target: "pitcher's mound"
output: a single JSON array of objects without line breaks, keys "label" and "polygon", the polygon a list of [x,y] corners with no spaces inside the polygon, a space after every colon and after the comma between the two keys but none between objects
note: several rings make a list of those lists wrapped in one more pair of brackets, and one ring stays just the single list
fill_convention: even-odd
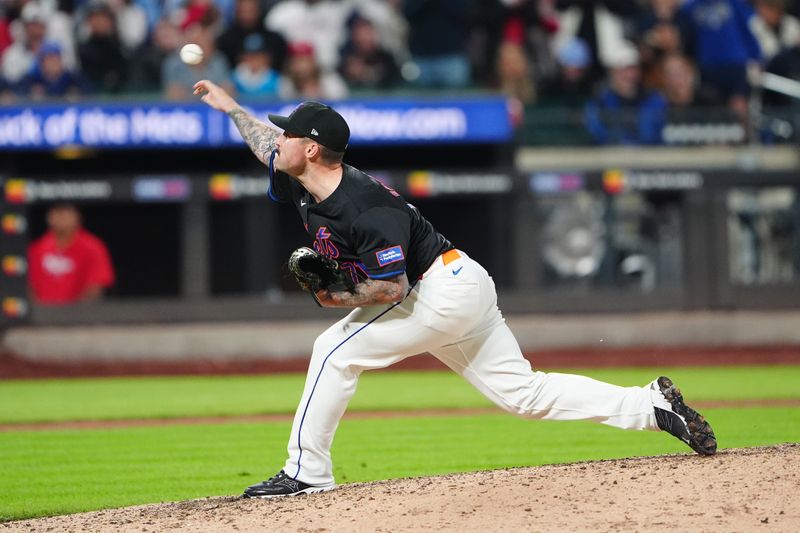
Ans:
[{"label": "pitcher's mound", "polygon": [[224,497],[151,505],[2,524],[0,531],[128,531],[132,532],[199,531],[351,532],[356,531],[606,531],[610,530],[667,531],[800,531],[800,444],[787,444],[778,446],[725,450],[710,458],[686,454],[535,467],[345,485],[333,491],[317,495],[267,500],[246,500]]}]

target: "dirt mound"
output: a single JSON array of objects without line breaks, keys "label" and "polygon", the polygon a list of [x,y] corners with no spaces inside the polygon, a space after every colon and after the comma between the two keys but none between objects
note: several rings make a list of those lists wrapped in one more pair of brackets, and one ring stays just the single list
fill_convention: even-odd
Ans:
[{"label": "dirt mound", "polygon": [[726,450],[710,458],[686,454],[513,469],[345,485],[332,492],[305,497],[264,500],[242,500],[231,496],[144,506],[1,524],[0,531],[124,531],[133,532],[190,531],[206,532],[237,531],[323,532],[340,531],[575,531],[640,530],[701,531],[800,531],[800,507],[796,506],[800,483],[800,444],[787,444],[778,446]]}]

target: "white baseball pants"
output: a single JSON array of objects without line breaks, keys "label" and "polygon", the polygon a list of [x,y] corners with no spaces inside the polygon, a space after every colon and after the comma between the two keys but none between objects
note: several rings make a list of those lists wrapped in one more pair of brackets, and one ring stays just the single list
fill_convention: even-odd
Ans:
[{"label": "white baseball pants", "polygon": [[400,304],[357,308],[318,337],[315,342],[303,394],[295,416],[288,446],[289,457],[284,468],[287,475],[311,485],[328,486],[334,483],[330,450],[337,426],[356,387],[360,373],[365,370],[384,368],[411,355],[429,352],[468,381],[489,399],[507,411],[524,417],[555,420],[591,420],[625,429],[657,429],[650,387],[620,387],[577,375],[534,372],[500,313],[493,281],[482,266],[459,251],[451,251],[439,257]]}]

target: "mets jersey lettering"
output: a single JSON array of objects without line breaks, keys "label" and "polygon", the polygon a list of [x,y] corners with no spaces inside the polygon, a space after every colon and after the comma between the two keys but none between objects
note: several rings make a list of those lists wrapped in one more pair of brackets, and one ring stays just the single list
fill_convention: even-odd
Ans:
[{"label": "mets jersey lettering", "polygon": [[410,280],[415,280],[426,271],[438,256],[453,247],[442,235],[394,190],[366,174],[348,165],[342,164],[342,180],[330,195],[319,202],[294,178],[271,167],[269,195],[272,200],[291,203],[296,207],[316,251],[339,262],[342,270],[348,272],[356,282],[367,278],[386,279],[406,274]]},{"label": "mets jersey lettering", "polygon": [[338,258],[340,254],[339,250],[335,244],[330,240],[331,234],[325,226],[321,226],[317,231],[315,240],[313,244],[313,247],[316,251],[329,258],[334,259]]}]

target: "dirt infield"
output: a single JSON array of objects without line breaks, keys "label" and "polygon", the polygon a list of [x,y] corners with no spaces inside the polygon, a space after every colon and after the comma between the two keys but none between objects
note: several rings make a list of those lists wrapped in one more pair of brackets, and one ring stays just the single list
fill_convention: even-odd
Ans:
[{"label": "dirt infield", "polygon": [[800,485],[800,444],[789,444],[759,448],[726,450],[711,458],[687,454],[514,469],[344,485],[332,492],[310,496],[268,500],[243,500],[233,497],[218,497],[174,503],[166,503],[0,524],[0,531],[17,532],[58,531],[71,532],[100,531],[150,532],[173,531],[220,532],[265,531],[288,532],[386,531],[647,531],[752,531],[789,532],[800,531],[800,509],[796,500]]}]

